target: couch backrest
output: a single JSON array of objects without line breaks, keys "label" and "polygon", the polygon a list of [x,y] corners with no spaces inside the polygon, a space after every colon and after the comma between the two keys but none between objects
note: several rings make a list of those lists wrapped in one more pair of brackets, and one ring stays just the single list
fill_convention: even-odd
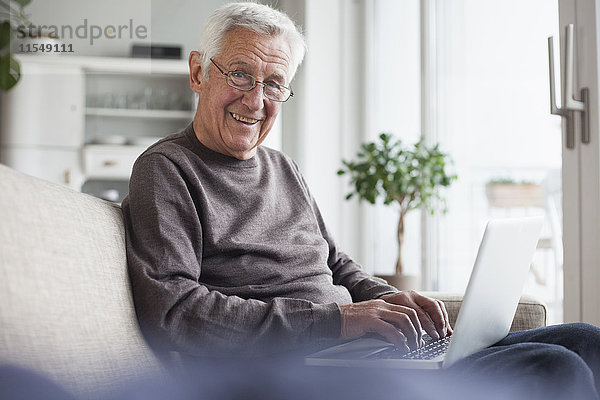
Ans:
[{"label": "couch backrest", "polygon": [[109,394],[127,381],[148,373],[160,372],[160,364],[143,339],[136,319],[127,271],[122,217],[120,207],[112,204],[52,183],[28,176],[0,165],[0,364],[8,363],[29,368],[51,378],[71,392],[81,397],[96,397]]}]

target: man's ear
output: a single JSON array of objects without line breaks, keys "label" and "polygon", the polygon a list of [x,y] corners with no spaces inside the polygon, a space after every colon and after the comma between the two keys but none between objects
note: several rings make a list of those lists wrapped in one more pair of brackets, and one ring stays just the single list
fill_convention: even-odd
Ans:
[{"label": "man's ear", "polygon": [[194,92],[198,93],[200,89],[200,85],[205,81],[202,74],[202,68],[201,57],[198,51],[192,51],[190,53],[188,61],[190,73],[190,87]]}]

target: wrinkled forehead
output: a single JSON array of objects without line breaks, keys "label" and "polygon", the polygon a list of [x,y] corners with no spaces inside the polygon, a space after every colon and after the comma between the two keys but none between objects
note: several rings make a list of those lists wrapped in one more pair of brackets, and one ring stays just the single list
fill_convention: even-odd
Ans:
[{"label": "wrinkled forehead", "polygon": [[238,27],[233,29],[226,34],[222,43],[220,52],[217,56],[221,62],[226,64],[225,67],[230,68],[235,66],[258,70],[263,69],[269,70],[270,73],[276,73],[288,78],[291,65],[291,52],[289,43],[283,35],[266,35],[255,32],[248,29]]}]

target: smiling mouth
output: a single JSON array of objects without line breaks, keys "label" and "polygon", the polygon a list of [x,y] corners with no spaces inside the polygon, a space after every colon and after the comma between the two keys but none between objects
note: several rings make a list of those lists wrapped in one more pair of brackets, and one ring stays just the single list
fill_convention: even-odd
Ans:
[{"label": "smiling mouth", "polygon": [[243,123],[250,125],[256,124],[260,120],[249,118],[247,118],[232,112],[230,112],[230,115],[236,120]]}]

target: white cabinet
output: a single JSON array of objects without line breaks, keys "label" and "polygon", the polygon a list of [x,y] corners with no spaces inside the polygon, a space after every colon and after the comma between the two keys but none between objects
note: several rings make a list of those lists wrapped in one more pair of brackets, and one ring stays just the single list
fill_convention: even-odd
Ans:
[{"label": "white cabinet", "polygon": [[44,147],[12,146],[0,147],[0,159],[2,163],[22,172],[70,187],[76,190],[80,190],[85,180],[80,164],[80,155],[78,149]]},{"label": "white cabinet", "polygon": [[49,69],[45,63],[34,61],[21,63],[22,81],[2,97],[1,128],[0,135],[2,145],[37,146],[78,146],[81,142],[84,124],[83,104],[84,94],[84,77],[80,67],[69,65],[56,65]]},{"label": "white cabinet", "polygon": [[149,145],[162,137],[185,127],[193,118],[193,93],[189,88],[187,64],[184,60],[160,60],[117,58],[60,56],[17,55],[21,65],[22,79],[14,89],[2,95],[0,117],[0,162],[29,174],[69,186],[77,190],[93,188],[92,192],[111,193],[111,197],[122,199],[134,160]]},{"label": "white cabinet", "polygon": [[88,179],[128,179],[130,175],[132,165],[137,157],[147,148],[143,146],[128,146],[106,145],[89,145],[84,147],[84,168]]}]

